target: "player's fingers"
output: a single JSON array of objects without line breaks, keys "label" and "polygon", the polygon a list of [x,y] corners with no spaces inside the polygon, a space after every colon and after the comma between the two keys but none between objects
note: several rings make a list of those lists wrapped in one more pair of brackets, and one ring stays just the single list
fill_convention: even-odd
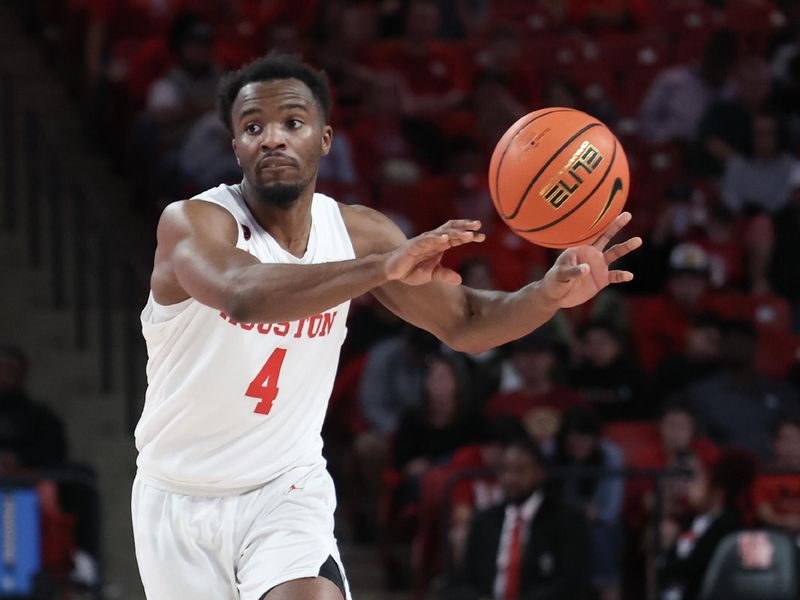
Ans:
[{"label": "player's fingers", "polygon": [[591,245],[602,252],[610,241],[623,227],[629,223],[632,217],[631,213],[626,211],[616,217],[601,236]]},{"label": "player's fingers", "polygon": [[456,285],[460,284],[462,281],[460,274],[453,270],[438,264],[433,270],[431,276],[433,280],[440,281],[447,284]]},{"label": "player's fingers", "polygon": [[627,282],[631,281],[634,277],[633,273],[626,271],[618,270],[609,271],[609,281],[611,284],[615,284]]},{"label": "player's fingers", "polygon": [[616,244],[604,252],[605,259],[607,264],[610,264],[626,255],[632,251],[638,248],[642,245],[642,239],[639,237],[635,237],[621,243]]},{"label": "player's fingers", "polygon": [[416,258],[421,258],[440,253],[451,247],[451,240],[449,235],[445,233],[428,232],[415,237],[411,240],[407,247],[407,252],[412,256]]},{"label": "player's fingers", "polygon": [[556,268],[555,275],[556,280],[563,282],[568,282],[584,276],[589,273],[590,269],[589,265],[585,263],[574,265],[561,265]]},{"label": "player's fingers", "polygon": [[453,232],[447,232],[450,240],[451,246],[455,246],[475,242],[480,243],[485,240],[485,234],[471,231],[457,231]]},{"label": "player's fingers", "polygon": [[451,230],[472,231],[476,231],[480,229],[482,225],[479,220],[461,219],[457,219],[448,221],[437,229],[445,231]]}]

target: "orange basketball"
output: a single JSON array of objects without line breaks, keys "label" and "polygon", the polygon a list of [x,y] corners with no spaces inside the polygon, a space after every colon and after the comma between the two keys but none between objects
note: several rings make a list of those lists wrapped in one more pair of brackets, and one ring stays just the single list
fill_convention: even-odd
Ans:
[{"label": "orange basketball", "polygon": [[629,186],[629,167],[623,148],[611,131],[594,117],[574,109],[554,107],[539,110],[524,116],[511,126],[498,143],[492,155],[489,170],[489,188],[497,211],[512,230],[524,238],[541,246],[563,248],[592,242],[620,214],[627,198]]}]

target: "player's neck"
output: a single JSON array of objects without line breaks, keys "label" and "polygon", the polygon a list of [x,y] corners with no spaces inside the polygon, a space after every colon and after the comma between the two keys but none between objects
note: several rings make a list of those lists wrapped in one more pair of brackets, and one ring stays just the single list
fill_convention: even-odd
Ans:
[{"label": "player's neck", "polygon": [[310,236],[311,224],[311,211],[314,187],[309,185],[309,190],[302,193],[296,203],[289,207],[279,207],[256,199],[248,193],[245,185],[244,199],[257,223],[285,250],[300,259],[305,254]]}]

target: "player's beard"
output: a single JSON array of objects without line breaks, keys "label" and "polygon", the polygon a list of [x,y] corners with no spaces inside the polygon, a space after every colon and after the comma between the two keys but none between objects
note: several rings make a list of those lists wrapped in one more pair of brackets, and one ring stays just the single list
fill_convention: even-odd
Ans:
[{"label": "player's beard", "polygon": [[308,183],[274,183],[253,187],[259,201],[280,208],[287,209],[294,205],[298,200],[303,190],[307,187]]}]

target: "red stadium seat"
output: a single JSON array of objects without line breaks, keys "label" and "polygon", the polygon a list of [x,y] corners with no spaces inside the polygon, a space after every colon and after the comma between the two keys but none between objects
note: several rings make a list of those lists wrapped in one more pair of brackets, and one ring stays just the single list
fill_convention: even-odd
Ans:
[{"label": "red stadium seat", "polygon": [[760,336],[756,354],[756,366],[759,372],[774,378],[784,378],[800,357],[800,337],[795,334],[774,332]]},{"label": "red stadium seat", "polygon": [[774,333],[789,333],[791,329],[791,309],[787,300],[780,296],[772,294],[756,295],[732,292],[718,294],[713,301],[715,309],[722,316],[726,318],[742,318],[751,321],[757,328],[761,336],[768,336]]},{"label": "red stadium seat", "polygon": [[657,423],[650,421],[614,421],[606,424],[603,431],[604,437],[618,445],[624,454],[626,466],[634,462],[637,455],[644,451],[650,451],[658,445],[659,434]]}]

